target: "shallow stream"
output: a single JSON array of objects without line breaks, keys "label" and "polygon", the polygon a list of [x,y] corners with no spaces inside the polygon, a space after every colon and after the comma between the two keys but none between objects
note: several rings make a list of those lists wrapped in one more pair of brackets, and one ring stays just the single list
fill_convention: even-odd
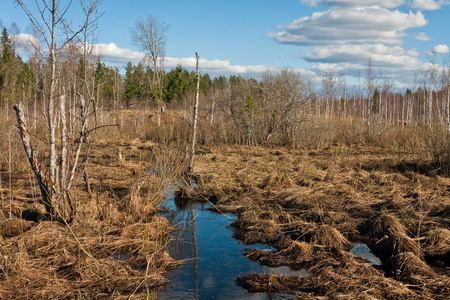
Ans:
[{"label": "shallow stream", "polygon": [[[188,207],[179,208],[174,203],[174,191],[169,191],[166,195],[167,202],[165,207],[166,213],[164,214],[172,224],[177,226],[180,230],[175,234],[174,239],[169,246],[170,255],[176,259],[185,261],[181,266],[171,272],[168,277],[170,284],[166,290],[158,293],[159,299],[292,299],[293,295],[281,294],[270,295],[263,293],[251,294],[236,284],[236,277],[253,273],[270,274],[270,268],[251,261],[244,257],[243,252],[247,247],[232,237],[233,233],[230,225],[236,217],[230,214],[219,214],[210,210],[212,204],[206,203],[191,203]],[[307,275],[306,270],[294,271],[287,267],[272,268],[274,274],[292,275],[296,276]],[[272,250],[265,245],[252,245],[253,248]]]}]

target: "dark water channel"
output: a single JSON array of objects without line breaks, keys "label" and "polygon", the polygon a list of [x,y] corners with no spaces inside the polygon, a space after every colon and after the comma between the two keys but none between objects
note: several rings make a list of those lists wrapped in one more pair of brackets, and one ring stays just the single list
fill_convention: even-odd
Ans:
[{"label": "dark water channel", "polygon": [[[210,210],[212,204],[206,203],[192,203],[185,207],[177,207],[174,203],[174,190],[166,193],[167,202],[165,207],[167,211],[163,214],[170,222],[178,227],[179,231],[175,233],[174,239],[169,246],[170,255],[176,259],[185,261],[180,267],[172,271],[168,277],[170,284],[165,291],[158,292],[159,299],[291,299],[294,295],[280,294],[269,295],[264,293],[251,294],[236,284],[237,277],[251,273],[257,273],[270,274],[270,268],[251,261],[244,257],[243,252],[248,247],[231,237],[233,233],[230,225],[236,217],[230,214],[219,214]],[[298,276],[307,274],[306,270],[294,271],[287,267],[272,268],[274,274],[280,274]],[[272,250],[266,245],[253,245],[254,248]]]}]

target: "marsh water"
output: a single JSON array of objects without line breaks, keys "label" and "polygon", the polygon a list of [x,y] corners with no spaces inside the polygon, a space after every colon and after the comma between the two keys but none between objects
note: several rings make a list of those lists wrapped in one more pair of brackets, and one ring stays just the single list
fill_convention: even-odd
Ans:
[{"label": "marsh water", "polygon": [[[232,237],[233,233],[230,225],[236,217],[230,214],[219,214],[210,210],[212,204],[206,203],[192,203],[185,207],[177,207],[174,203],[174,190],[166,194],[165,215],[173,225],[178,226],[179,231],[175,233],[173,241],[169,245],[170,254],[173,258],[185,261],[182,265],[171,272],[168,277],[170,283],[166,290],[158,293],[159,299],[291,299],[293,295],[281,294],[268,295],[264,293],[251,294],[236,284],[236,277],[252,273],[270,274],[270,268],[246,259],[242,252],[249,248]],[[299,276],[308,274],[305,270],[295,271],[287,267],[272,268],[272,273]],[[250,247],[272,251],[266,245],[254,245]]]},{"label": "marsh water", "polygon": [[[229,225],[238,217],[231,214],[220,214],[211,209],[212,204],[195,202],[189,203],[182,207],[176,205],[174,200],[175,190],[171,189],[163,196],[166,200],[162,207],[166,218],[168,218],[172,225],[177,226],[179,230],[175,232],[169,246],[170,256],[182,262],[181,266],[171,271],[168,277],[170,283],[164,291],[158,292],[158,298],[163,299],[291,299],[294,295],[282,294],[250,293],[236,284],[236,277],[252,273],[269,274],[271,268],[249,260],[244,256],[244,252],[250,248],[256,248],[267,251],[275,250],[266,245],[257,245],[247,246],[232,237],[233,232]],[[366,244],[360,243],[355,245],[351,251],[354,255],[366,258],[372,265],[380,265],[381,261],[374,255]],[[273,274],[296,276],[305,276],[309,275],[305,269],[299,270],[293,270],[286,266],[271,269]]]}]

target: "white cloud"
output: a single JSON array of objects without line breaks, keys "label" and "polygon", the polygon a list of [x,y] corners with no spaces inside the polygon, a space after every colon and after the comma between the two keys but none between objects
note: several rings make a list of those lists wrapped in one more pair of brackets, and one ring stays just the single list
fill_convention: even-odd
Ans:
[{"label": "white cloud", "polygon": [[431,67],[429,63],[425,63],[419,60],[420,54],[415,49],[406,51],[401,46],[395,46],[391,47],[381,44],[374,45],[366,44],[361,45],[340,45],[319,47],[315,49],[305,57],[305,60],[316,64],[311,67],[311,70],[319,74],[323,74],[327,72],[337,72],[346,75],[357,77],[360,76],[364,78],[368,64],[368,60],[370,57],[374,72],[379,76],[379,74],[391,76],[398,82],[407,83],[412,83],[414,80],[414,75],[420,70],[426,70]]},{"label": "white cloud", "polygon": [[410,6],[415,9],[422,10],[436,10],[441,9],[443,5],[448,5],[450,1],[446,0],[437,0],[439,1],[431,0],[413,0]]},{"label": "white cloud", "polygon": [[[208,73],[212,76],[227,75],[239,75],[258,76],[265,71],[270,70],[278,70],[278,66],[252,65],[234,65],[228,60],[218,60],[220,59],[209,60],[201,57],[199,62],[202,73]],[[101,57],[106,64],[121,67],[130,62],[136,65],[144,60],[145,54],[142,52],[138,52],[131,49],[120,48],[113,42],[108,44],[97,44],[91,45],[93,48],[93,55]],[[17,48],[17,52],[24,54],[30,52],[32,43],[39,46],[41,42],[33,36],[28,34],[21,34],[14,36],[10,36],[14,39]],[[165,68],[168,69],[174,68],[178,65],[182,65],[185,69],[195,70],[196,64],[196,57],[191,57],[181,58],[165,57]],[[306,76],[317,76],[314,72],[302,69],[296,69]]]},{"label": "white cloud", "polygon": [[385,0],[381,1],[373,0],[301,0],[301,2],[310,6],[326,5],[330,6],[351,7],[362,6],[377,5],[381,7],[392,8],[398,7],[405,4],[405,0]]},{"label": "white cloud", "polygon": [[[394,79],[398,83],[413,84],[415,75],[422,72],[422,71],[430,69],[430,64],[417,61],[417,64],[411,65],[410,66],[406,65],[402,67],[394,67],[386,65],[381,65],[373,64],[373,71],[376,77],[384,76],[388,76]],[[325,63],[314,65],[311,69],[319,74],[324,74],[327,72],[336,72],[357,78],[359,77],[364,78],[366,74],[366,70],[368,65],[367,63],[363,64],[347,62],[342,63]],[[441,68],[436,65],[437,70]]]},{"label": "white cloud", "polygon": [[370,44],[365,44],[361,45],[344,45],[319,47],[315,49],[310,53],[306,55],[305,60],[311,62],[316,62],[332,64],[340,64],[345,63],[366,65],[369,57],[374,65],[386,67],[416,67],[421,63],[418,59],[419,53],[414,50],[405,51],[402,47],[398,46],[391,47],[381,44],[372,45]]},{"label": "white cloud", "polygon": [[286,26],[286,30],[276,33],[271,33],[268,35],[280,43],[292,44],[304,46],[311,45],[343,44],[350,43],[372,43],[401,44],[402,38],[406,35],[402,32],[410,28],[426,26],[427,21],[421,12],[413,13],[414,12],[404,13],[397,10],[392,11],[388,9],[375,6],[368,7],[359,7],[331,9],[324,12],[316,12],[310,17],[303,17]]},{"label": "white cloud", "polygon": [[314,7],[320,6],[320,5],[332,7],[346,7],[344,8],[352,7],[377,6],[387,8],[394,8],[399,7],[404,5],[408,2],[410,7],[414,9],[421,10],[434,10],[441,9],[442,6],[450,4],[450,0],[408,0],[410,1],[402,0],[383,0],[379,1],[375,0],[300,0],[301,3]]},{"label": "white cloud", "polygon": [[[218,60],[220,59],[209,60],[204,58],[200,58],[199,65],[202,73],[207,73],[211,76],[230,75],[238,75],[249,76],[255,78],[259,78],[264,71],[276,71],[280,69],[278,66],[254,65],[250,65],[246,66],[242,65],[234,65],[228,60]],[[165,57],[165,65],[166,69],[175,68],[178,64],[189,70],[195,70],[196,64],[196,58],[192,57],[181,58]],[[317,75],[314,71],[302,69],[293,69],[303,75],[314,80],[318,79]]]},{"label": "white cloud", "polygon": [[433,47],[433,48],[428,51],[427,50],[427,54],[432,55],[430,56],[441,54],[446,54],[450,52],[449,49],[449,47],[445,44],[440,44]]},{"label": "white cloud", "polygon": [[[220,59],[209,60],[201,57],[199,62],[202,72],[207,73],[213,76],[220,75],[242,74],[243,75],[258,75],[267,70],[274,70],[279,69],[275,66],[253,65],[249,66],[239,65],[234,65],[228,60],[218,60]],[[102,57],[106,63],[118,66],[122,66],[130,61],[134,64],[137,64],[142,61],[145,55],[141,52],[137,52],[130,49],[124,49],[119,47],[113,43],[107,44],[98,44],[94,45],[94,54]],[[196,58],[192,57],[181,58],[165,57],[164,64],[167,69],[175,68],[179,64],[190,70],[194,70],[196,66]],[[311,75],[311,73],[315,75],[316,74],[309,71],[301,70],[302,73]]]},{"label": "white cloud", "polygon": [[12,44],[16,47],[16,51],[20,53],[21,52],[28,52],[32,51],[33,47],[40,47],[41,45],[39,39],[38,39],[34,36],[30,34],[27,34],[21,33],[17,35],[11,35],[10,38],[12,42]]},{"label": "white cloud", "polygon": [[139,63],[143,59],[145,55],[141,52],[137,52],[130,49],[126,49],[120,48],[114,43],[110,43],[108,44],[96,44],[94,47],[94,55],[98,55],[103,57],[107,61],[111,63],[120,65],[128,63],[130,61],[135,64]]},{"label": "white cloud", "polygon": [[[199,64],[203,72],[219,74],[254,74],[261,73],[269,69],[277,68],[261,65],[246,66],[238,65],[232,65],[229,60],[208,60],[200,57]],[[196,59],[193,57],[183,58],[179,58],[165,57],[165,66],[169,68],[174,68],[179,64],[186,68],[190,69],[194,69],[196,65]]]},{"label": "white cloud", "polygon": [[415,37],[415,39],[422,41],[429,41],[432,39],[426,35],[426,34],[422,32],[418,34]]}]

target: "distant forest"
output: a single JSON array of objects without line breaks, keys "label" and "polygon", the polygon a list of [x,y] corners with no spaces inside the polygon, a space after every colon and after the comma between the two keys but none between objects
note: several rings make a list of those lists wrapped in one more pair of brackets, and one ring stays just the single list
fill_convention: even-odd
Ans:
[{"label": "distant forest", "polygon": [[[370,62],[362,83],[358,85],[349,85],[343,76],[332,72],[323,74],[321,85],[299,74],[293,76],[298,78],[294,93],[295,101],[276,99],[288,95],[283,89],[289,85],[289,73],[296,73],[291,70],[282,70],[275,74],[269,71],[261,76],[260,80],[233,75],[211,78],[209,74],[202,73],[200,79],[200,90],[203,100],[201,106],[213,114],[215,110],[229,111],[240,114],[262,111],[269,101],[274,101],[281,105],[286,102],[290,110],[295,106],[303,111],[328,118],[332,116],[343,117],[355,117],[372,123],[376,120],[381,120],[396,124],[405,124],[414,121],[429,125],[438,124],[450,127],[450,104],[449,73],[447,68],[427,70],[417,75],[413,86],[399,93],[390,76],[381,74],[377,77]],[[59,95],[65,92],[73,98],[78,93],[84,93],[87,98],[95,98],[98,107],[105,108],[125,107],[139,103],[157,106],[160,99],[173,108],[186,108],[186,101],[192,102],[195,86],[195,71],[190,72],[180,65],[169,71],[159,70],[163,75],[161,84],[154,84],[155,73],[150,64],[142,62],[136,65],[129,62],[122,73],[118,67],[109,66],[78,44],[71,42],[60,52],[58,59],[57,74]],[[30,108],[34,107],[34,114],[40,113],[38,107],[44,107],[50,88],[50,64],[37,49],[30,52],[28,62],[24,61],[17,53],[5,27],[1,35],[0,80],[0,102],[3,114],[9,114],[9,109],[16,102],[22,102]],[[269,90],[279,95],[270,99]],[[277,82],[278,86],[273,86],[273,80]]]}]

